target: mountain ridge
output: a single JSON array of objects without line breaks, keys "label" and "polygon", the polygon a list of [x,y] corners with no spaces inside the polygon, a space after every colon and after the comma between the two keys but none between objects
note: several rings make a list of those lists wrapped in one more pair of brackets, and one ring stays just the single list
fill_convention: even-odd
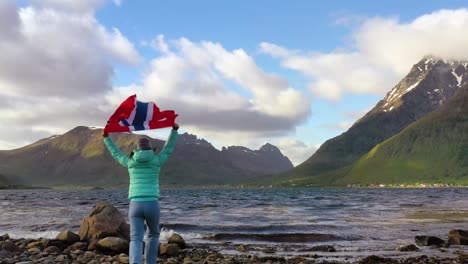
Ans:
[{"label": "mountain ridge", "polygon": [[[390,184],[400,182],[408,184],[427,183],[437,183],[468,184],[468,83],[464,84],[443,106],[412,124],[396,135],[379,144],[355,163],[347,175],[341,181],[348,184],[377,183]],[[405,177],[397,179],[398,174]]]},{"label": "mountain ridge", "polygon": [[[79,126],[61,135],[42,139],[31,144],[17,149],[0,151],[0,158],[4,161],[0,166],[0,174],[4,176],[4,180],[14,184],[37,185],[46,184],[57,185],[81,185],[85,183],[92,186],[100,185],[109,186],[125,186],[128,182],[128,174],[125,168],[118,165],[110,156],[102,141],[102,129],[91,128],[83,126]],[[236,184],[266,174],[281,172],[292,168],[293,166],[289,159],[277,149],[268,155],[262,151],[246,149],[246,153],[236,153],[228,149],[224,150],[218,150],[206,140],[197,138],[197,136],[186,133],[179,135],[173,154],[161,171],[161,184],[172,185],[209,185]],[[111,136],[124,153],[129,153],[136,147],[135,143],[139,135],[123,133],[112,133]],[[163,148],[164,141],[156,139],[151,139],[152,144],[159,150]]]},{"label": "mountain ridge", "polygon": [[280,182],[282,177],[288,178],[285,182],[305,182],[311,185],[332,185],[350,170],[353,163],[367,153],[378,144],[401,132],[406,127],[440,107],[455,94],[456,90],[468,82],[468,63],[464,61],[451,61],[429,57],[425,57],[414,65],[406,76],[386,94],[384,98],[377,103],[375,107],[354,123],[347,131],[336,137],[328,140],[308,159],[292,170],[275,179]]}]

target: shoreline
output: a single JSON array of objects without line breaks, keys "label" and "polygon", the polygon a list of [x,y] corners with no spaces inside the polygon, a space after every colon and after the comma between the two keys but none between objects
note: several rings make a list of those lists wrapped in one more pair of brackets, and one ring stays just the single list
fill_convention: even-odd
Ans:
[{"label": "shoreline", "polygon": [[[430,186],[413,185],[399,186],[393,186],[389,185],[381,186],[359,186],[355,185],[351,186],[260,186],[241,186],[211,185],[213,186],[160,186],[161,190],[206,190],[215,189],[238,190],[243,190],[260,189],[264,190],[285,189],[461,189],[468,188],[468,186],[462,185]],[[114,186],[110,187],[104,186],[77,186],[73,185],[67,186],[53,186],[49,187],[37,185],[32,186],[28,185],[19,185],[14,184],[10,185],[0,185],[0,191],[3,190],[45,190],[107,190],[128,189],[128,186]]]},{"label": "shoreline", "polygon": [[[167,251],[158,257],[158,263],[165,264],[194,264],[215,263],[240,264],[247,263],[258,264],[262,263],[295,264],[310,264],[314,263],[333,264],[376,264],[423,263],[456,264],[468,263],[468,254],[457,248],[453,257],[430,256],[427,252],[413,252],[409,256],[395,257],[376,254],[364,254],[364,256],[352,256],[345,253],[336,255],[331,252],[324,251],[328,248],[323,248],[324,252],[304,253],[299,252],[294,256],[280,256],[268,255],[268,251],[263,254],[258,254],[249,246],[239,246],[236,250],[228,252],[214,250],[209,244],[189,245],[184,249],[178,249],[176,253]],[[86,242],[77,242],[71,245],[59,240],[39,238],[35,239],[19,238],[11,238],[7,235],[2,235],[0,239],[0,264],[25,263],[59,263],[63,264],[74,263],[84,263],[95,264],[99,263],[128,264],[128,252],[112,252],[97,248],[90,251]],[[271,248],[271,250],[280,250],[280,248]]]}]

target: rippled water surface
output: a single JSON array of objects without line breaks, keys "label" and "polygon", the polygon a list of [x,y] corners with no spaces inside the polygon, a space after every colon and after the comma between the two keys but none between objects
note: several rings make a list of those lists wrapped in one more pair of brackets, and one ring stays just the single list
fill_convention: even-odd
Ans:
[{"label": "rippled water surface", "polygon": [[[343,255],[352,252],[360,252],[364,254],[379,252],[395,252],[396,247],[414,242],[415,235],[434,235],[446,239],[448,232],[452,229],[468,229],[468,189],[458,189],[227,189],[177,190],[173,189],[161,191],[161,214],[162,240],[174,231],[180,233],[192,244],[209,245],[228,250],[240,243],[263,247],[280,247],[286,252],[306,251],[308,247],[321,244],[334,245]],[[0,234],[8,233],[13,237],[53,237],[60,231],[69,228],[77,232],[81,221],[98,201],[109,201],[126,215],[128,209],[127,190],[0,190]]]}]

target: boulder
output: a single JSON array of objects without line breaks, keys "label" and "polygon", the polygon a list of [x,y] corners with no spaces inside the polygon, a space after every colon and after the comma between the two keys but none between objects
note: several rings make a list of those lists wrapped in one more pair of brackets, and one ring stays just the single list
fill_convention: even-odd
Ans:
[{"label": "boulder", "polygon": [[448,235],[448,243],[452,245],[468,245],[468,231],[464,230],[451,230]]},{"label": "boulder", "polygon": [[413,244],[408,245],[401,246],[396,250],[403,252],[408,252],[419,251],[420,249],[420,248]]},{"label": "boulder", "polygon": [[11,252],[18,251],[19,249],[16,245],[16,244],[10,241],[4,241],[0,242],[0,250],[5,250]]},{"label": "boulder", "polygon": [[123,253],[127,252],[128,253],[129,248],[129,244],[127,240],[117,237],[107,237],[98,241],[98,244],[100,248],[110,250],[117,253]]},{"label": "boulder", "polygon": [[82,241],[89,240],[94,238],[101,239],[107,237],[117,237],[130,241],[130,226],[125,220],[124,216],[119,212],[119,210],[110,204],[105,202],[98,202],[94,207],[90,213],[81,223],[79,232],[79,236]]},{"label": "boulder", "polygon": [[169,257],[173,256],[177,256],[179,253],[179,248],[177,244],[161,244],[159,248],[159,253],[160,255],[164,255]]},{"label": "boulder", "polygon": [[0,241],[3,241],[11,239],[10,238],[8,234],[3,234],[5,235],[0,236]]},{"label": "boulder", "polygon": [[416,236],[415,239],[416,244],[419,246],[433,246],[442,247],[445,242],[445,241],[437,237],[433,236]]},{"label": "boulder", "polygon": [[182,249],[186,248],[186,243],[184,239],[179,234],[173,233],[168,240],[168,244],[176,244]]},{"label": "boulder", "polygon": [[69,245],[71,245],[75,243],[80,241],[80,236],[67,229],[68,230],[63,231],[57,235],[56,240],[59,240],[64,242]]}]

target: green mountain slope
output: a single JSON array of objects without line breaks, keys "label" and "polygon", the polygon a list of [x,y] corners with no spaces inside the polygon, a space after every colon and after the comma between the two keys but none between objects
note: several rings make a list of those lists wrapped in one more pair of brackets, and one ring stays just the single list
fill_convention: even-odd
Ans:
[{"label": "green mountain slope", "polygon": [[375,107],[359,120],[346,132],[325,142],[314,155],[291,171],[273,178],[270,182],[283,185],[299,185],[326,186],[344,184],[342,178],[349,173],[355,162],[379,144],[394,136],[416,121],[444,105],[468,79],[468,62],[448,61],[426,57],[412,67],[410,71]]},{"label": "green mountain slope", "polygon": [[457,92],[444,106],[411,125],[400,133],[378,145],[358,161],[354,165],[344,178],[340,179],[341,183],[420,183],[461,183],[468,184],[468,84],[461,88]]}]

